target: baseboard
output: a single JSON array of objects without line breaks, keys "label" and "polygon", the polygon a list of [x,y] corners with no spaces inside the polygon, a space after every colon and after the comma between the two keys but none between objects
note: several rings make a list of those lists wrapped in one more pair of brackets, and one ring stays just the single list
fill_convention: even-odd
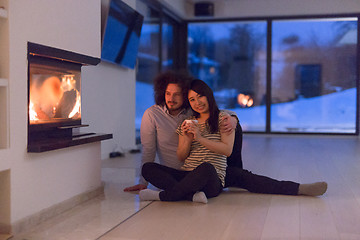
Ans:
[{"label": "baseboard", "polygon": [[27,231],[43,222],[64,212],[74,207],[91,199],[100,195],[104,194],[104,186],[102,183],[102,186],[90,191],[82,193],[60,203],[56,204],[37,213],[31,215],[27,217],[13,223],[11,227],[11,232],[13,235],[21,233]]},{"label": "baseboard", "polygon": [[[3,234],[9,234],[11,231],[11,226],[8,224],[0,223],[0,235]],[[1,240],[1,237],[0,239]]]},{"label": "baseboard", "polygon": [[12,235],[8,234],[0,234],[0,240],[7,240],[11,239]]}]

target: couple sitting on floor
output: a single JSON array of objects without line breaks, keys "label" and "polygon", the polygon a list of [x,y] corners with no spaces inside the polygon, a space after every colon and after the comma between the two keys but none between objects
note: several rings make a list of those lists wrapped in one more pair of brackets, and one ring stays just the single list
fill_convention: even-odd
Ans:
[{"label": "couple sitting on floor", "polygon": [[[124,189],[124,191],[139,191],[140,200],[150,200],[173,201],[188,200],[196,202],[207,203],[207,199],[218,196],[224,187],[238,187],[257,193],[316,196],[324,194],[327,188],[326,182],[319,182],[308,184],[301,184],[290,181],[280,181],[267,177],[254,174],[242,168],[241,150],[242,140],[242,131],[235,114],[229,111],[219,111],[212,91],[206,83],[198,79],[193,79],[187,75],[173,72],[165,72],[156,78],[154,84],[156,104],[145,111],[141,125],[141,141],[143,149],[142,160],[142,176],[139,184]],[[147,189],[147,182],[160,189],[160,191]],[[156,154],[159,156],[160,164],[154,163]]]}]

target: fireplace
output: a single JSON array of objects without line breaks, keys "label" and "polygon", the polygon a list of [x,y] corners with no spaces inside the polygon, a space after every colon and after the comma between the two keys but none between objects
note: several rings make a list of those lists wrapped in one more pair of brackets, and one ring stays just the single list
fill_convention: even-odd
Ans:
[{"label": "fireplace", "polygon": [[43,124],[67,125],[78,124],[81,118],[81,92],[80,87],[81,77],[80,66],[77,64],[66,62],[58,62],[58,60],[46,59],[39,57],[31,57],[29,64],[29,115],[30,125],[45,125]]},{"label": "fireplace", "polygon": [[80,133],[79,128],[89,126],[81,123],[81,67],[85,65],[97,65],[100,61],[100,59],[68,51],[29,42],[28,45],[28,152],[41,152],[53,150],[96,141],[100,141],[112,138],[112,134]]}]

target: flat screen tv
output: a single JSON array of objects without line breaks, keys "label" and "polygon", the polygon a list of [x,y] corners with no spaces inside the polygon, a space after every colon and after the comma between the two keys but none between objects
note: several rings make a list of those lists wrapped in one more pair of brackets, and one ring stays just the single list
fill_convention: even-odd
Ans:
[{"label": "flat screen tv", "polygon": [[144,18],[142,15],[120,0],[111,0],[105,23],[103,35],[101,58],[102,60],[133,69],[135,67],[139,44],[142,26]]}]

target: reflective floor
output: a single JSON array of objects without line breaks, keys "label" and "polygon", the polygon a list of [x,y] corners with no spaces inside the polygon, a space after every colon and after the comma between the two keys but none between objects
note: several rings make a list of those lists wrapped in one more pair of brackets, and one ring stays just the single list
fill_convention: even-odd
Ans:
[{"label": "reflective floor", "polygon": [[329,185],[328,191],[322,197],[288,196],[255,194],[239,189],[228,189],[218,197],[209,200],[208,204],[185,202],[168,203],[162,202],[139,202],[137,194],[124,193],[122,189],[133,184],[139,167],[140,154],[126,154],[126,157],[109,159],[103,162],[102,176],[105,183],[105,195],[87,202],[38,226],[30,232],[19,235],[11,239],[35,240],[44,239],[60,240],[69,239],[99,239],[103,240],[128,239],[207,239],[354,239],[360,239],[360,137],[302,136],[278,136],[245,135],[243,149],[244,168],[259,174],[278,179],[289,180],[305,183],[317,181],[327,181]]},{"label": "reflective floor", "polygon": [[132,154],[128,153],[123,157],[112,158],[103,161],[102,168],[102,179],[105,184],[105,192],[104,196],[98,197],[90,200],[64,213],[41,224],[37,227],[28,232],[14,236],[12,239],[16,240],[20,239],[33,240],[47,239],[52,240],[75,240],[96,239],[130,217],[138,211],[149,204],[151,202],[140,202],[137,194],[126,193],[122,190],[127,186],[133,185],[135,181],[135,174],[138,169],[140,161],[140,154]]}]

